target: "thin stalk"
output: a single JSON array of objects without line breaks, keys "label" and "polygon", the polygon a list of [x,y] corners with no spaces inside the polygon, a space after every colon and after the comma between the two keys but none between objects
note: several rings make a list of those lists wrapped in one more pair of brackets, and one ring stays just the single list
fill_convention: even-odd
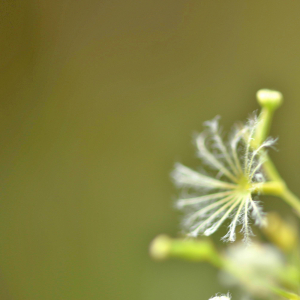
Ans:
[{"label": "thin stalk", "polygon": [[274,164],[270,158],[268,154],[264,154],[266,155],[266,160],[263,165],[263,168],[265,172],[270,180],[278,181],[282,181],[280,182],[284,183],[284,181],[280,175]]},{"label": "thin stalk", "polygon": [[261,185],[261,192],[266,195],[272,195],[277,196],[281,198],[285,201],[293,208],[297,211],[298,216],[300,217],[300,199],[289,190],[284,181],[279,174],[275,166],[269,157],[267,157],[267,159],[263,166],[264,169],[266,174],[272,181],[268,182],[265,183]]},{"label": "thin stalk", "polygon": [[284,200],[297,211],[297,214],[299,218],[300,216],[300,202],[299,198],[292,193],[287,187],[281,195],[281,198]]},{"label": "thin stalk", "polygon": [[259,119],[258,127],[256,130],[253,142],[255,144],[256,148],[265,140],[270,130],[271,124],[273,118],[274,110],[266,107],[263,107],[260,114]]}]

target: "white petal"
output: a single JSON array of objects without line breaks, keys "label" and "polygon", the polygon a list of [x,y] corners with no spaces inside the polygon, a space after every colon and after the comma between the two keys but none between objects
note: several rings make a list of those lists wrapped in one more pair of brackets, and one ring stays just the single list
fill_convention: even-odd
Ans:
[{"label": "white petal", "polygon": [[200,187],[208,189],[229,189],[236,188],[236,185],[232,184],[209,177],[199,173],[181,164],[177,163],[174,170],[171,175],[175,181],[175,183],[179,186],[186,186],[198,188]]}]

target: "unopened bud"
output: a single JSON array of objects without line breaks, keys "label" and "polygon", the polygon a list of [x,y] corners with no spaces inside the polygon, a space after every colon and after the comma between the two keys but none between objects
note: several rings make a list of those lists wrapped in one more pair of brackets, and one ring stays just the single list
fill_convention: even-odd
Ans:
[{"label": "unopened bud", "polygon": [[156,260],[162,260],[166,259],[169,255],[171,246],[171,240],[168,236],[164,235],[159,235],[153,240],[150,246],[149,251],[151,257]]},{"label": "unopened bud", "polygon": [[258,91],[256,95],[258,103],[263,107],[273,110],[277,109],[282,103],[283,102],[283,98],[282,94],[278,91],[266,89],[262,89]]},{"label": "unopened bud", "polygon": [[176,258],[183,259],[188,261],[201,262],[206,261],[217,267],[221,267],[223,264],[222,258],[214,247],[214,245],[207,239],[199,240],[177,239],[173,239],[165,235],[158,235],[152,242],[150,246],[149,252],[151,257],[156,260],[163,260],[169,258]]}]

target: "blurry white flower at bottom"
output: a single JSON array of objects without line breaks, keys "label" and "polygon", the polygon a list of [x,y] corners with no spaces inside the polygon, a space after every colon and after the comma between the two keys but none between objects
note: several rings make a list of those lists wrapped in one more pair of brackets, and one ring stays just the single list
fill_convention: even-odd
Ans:
[{"label": "blurry white flower at bottom", "polygon": [[250,275],[254,277],[263,277],[270,276],[274,277],[279,273],[284,266],[284,258],[281,252],[271,244],[267,244],[253,243],[249,246],[246,246],[241,243],[237,243],[227,248],[226,253],[226,257],[237,269],[241,270],[242,273]]},{"label": "blurry white flower at bottom", "polygon": [[207,129],[196,137],[197,153],[204,163],[210,166],[215,172],[214,176],[209,176],[191,169],[181,164],[176,164],[172,176],[176,185],[184,189],[185,192],[193,190],[194,194],[185,196],[177,201],[177,208],[186,211],[186,216],[182,226],[188,231],[190,236],[197,236],[201,233],[208,236],[215,232],[223,223],[226,219],[231,218],[232,220],[229,226],[229,231],[222,239],[233,242],[236,238],[236,226],[241,224],[244,235],[244,241],[248,241],[250,236],[253,235],[249,223],[249,216],[251,216],[255,224],[260,226],[265,225],[265,221],[264,214],[261,209],[258,202],[253,199],[252,194],[259,192],[259,187],[264,181],[264,177],[261,171],[262,165],[265,161],[265,148],[273,145],[276,140],[268,139],[254,149],[251,146],[258,123],[256,118],[251,119],[241,127],[234,130],[227,144],[222,140],[217,117],[212,120],[204,123]]},{"label": "blurry white flower at bottom", "polygon": [[217,295],[209,299],[210,300],[231,300],[230,294],[229,293],[226,295],[219,295],[221,296]]},{"label": "blurry white flower at bottom", "polygon": [[269,244],[252,243],[249,247],[241,243],[237,243],[227,248],[224,256],[231,270],[235,275],[230,274],[224,271],[220,272],[220,278],[223,284],[227,285],[229,287],[241,285],[252,293],[260,295],[268,294],[270,290],[266,289],[269,285],[273,285],[280,281],[281,275],[285,273],[285,259],[281,252],[273,246]]}]

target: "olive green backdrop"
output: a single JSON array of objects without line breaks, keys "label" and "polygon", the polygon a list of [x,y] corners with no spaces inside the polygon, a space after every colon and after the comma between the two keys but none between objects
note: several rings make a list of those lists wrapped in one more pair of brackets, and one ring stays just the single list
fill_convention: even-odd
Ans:
[{"label": "olive green backdrop", "polygon": [[[148,256],[148,245],[152,238],[161,232],[176,236],[179,231],[179,214],[171,208],[177,194],[168,177],[174,163],[178,160],[195,168],[198,164],[191,141],[192,133],[201,130],[204,121],[220,113],[225,130],[235,121],[243,120],[256,108],[255,93],[259,88],[272,88],[282,90],[286,101],[277,113],[272,131],[273,136],[279,136],[278,152],[273,151],[272,155],[283,175],[296,193],[300,193],[299,179],[300,51],[300,2],[291,0],[154,0],[150,1],[130,0],[0,0],[0,7],[0,212],[0,298],[6,300],[89,299],[114,300],[207,299],[217,292],[227,292],[227,288],[221,287],[218,283],[215,270],[206,264],[193,265],[176,261],[154,263]],[[265,210],[280,208],[285,215],[291,210],[275,198],[265,200]]]}]

